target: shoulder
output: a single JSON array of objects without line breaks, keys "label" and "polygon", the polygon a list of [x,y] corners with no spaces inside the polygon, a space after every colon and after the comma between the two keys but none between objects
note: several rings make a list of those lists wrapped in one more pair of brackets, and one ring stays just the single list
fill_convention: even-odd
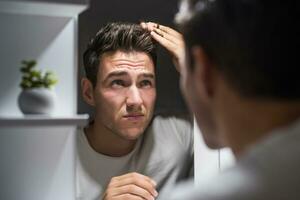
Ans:
[{"label": "shoulder", "polygon": [[85,134],[84,129],[83,127],[78,127],[76,130],[76,134],[77,144],[80,146],[78,147],[84,146],[88,144]]},{"label": "shoulder", "polygon": [[221,174],[214,178],[198,183],[196,187],[192,181],[180,184],[163,194],[159,200],[215,200],[251,200],[249,199],[264,200],[259,198],[259,196],[261,185],[257,179],[249,171],[245,171],[241,168],[235,168],[233,169]]},{"label": "shoulder", "polygon": [[153,120],[152,125],[155,128],[166,129],[175,131],[178,133],[182,134],[186,134],[188,132],[186,131],[191,131],[193,127],[193,122],[191,117],[187,115],[156,115]]},{"label": "shoulder", "polygon": [[[167,193],[171,195],[161,197],[160,200],[168,199],[169,200],[214,200],[260,200],[271,199],[275,200],[288,199],[300,199],[299,187],[299,178],[294,174],[298,174],[296,168],[292,169],[286,170],[285,163],[276,166],[273,164],[268,166],[268,160],[256,159],[259,157],[246,156],[238,161],[234,166],[224,171],[219,175],[214,178],[200,182],[195,187],[192,183],[186,184],[182,184],[177,186]],[[276,168],[281,168],[281,170],[277,170]]]},{"label": "shoulder", "polygon": [[173,116],[167,115],[156,115],[153,120],[149,128],[155,136],[161,140],[168,140],[182,145],[186,148],[191,148],[193,145],[193,119],[187,115],[171,115]]}]

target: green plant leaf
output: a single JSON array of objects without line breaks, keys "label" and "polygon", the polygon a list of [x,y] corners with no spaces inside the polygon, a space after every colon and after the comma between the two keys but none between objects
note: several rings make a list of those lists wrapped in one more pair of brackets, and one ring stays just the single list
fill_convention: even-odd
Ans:
[{"label": "green plant leaf", "polygon": [[58,81],[57,77],[56,76],[53,72],[48,70],[44,73],[43,71],[35,69],[35,67],[37,63],[35,60],[23,60],[22,62],[21,60],[22,67],[21,65],[20,70],[22,74],[22,80],[20,84],[21,89],[34,88],[40,88],[42,87],[49,88],[55,85]]}]

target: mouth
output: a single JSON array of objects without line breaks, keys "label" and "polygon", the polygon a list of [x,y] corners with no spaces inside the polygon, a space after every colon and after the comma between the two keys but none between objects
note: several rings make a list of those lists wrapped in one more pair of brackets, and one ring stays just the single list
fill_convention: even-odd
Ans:
[{"label": "mouth", "polygon": [[122,117],[124,118],[131,121],[138,121],[143,119],[144,117],[144,115],[142,114],[129,114]]}]

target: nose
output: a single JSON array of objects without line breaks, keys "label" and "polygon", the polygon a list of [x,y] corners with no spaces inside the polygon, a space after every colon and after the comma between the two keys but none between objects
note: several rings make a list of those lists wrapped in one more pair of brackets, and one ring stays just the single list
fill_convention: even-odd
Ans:
[{"label": "nose", "polygon": [[130,112],[135,112],[140,111],[143,101],[139,90],[136,86],[133,86],[128,89],[126,103],[127,107],[127,111]]}]

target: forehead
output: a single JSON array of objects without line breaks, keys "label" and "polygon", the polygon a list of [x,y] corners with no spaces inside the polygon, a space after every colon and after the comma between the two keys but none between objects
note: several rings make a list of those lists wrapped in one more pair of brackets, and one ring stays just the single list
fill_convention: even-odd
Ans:
[{"label": "forehead", "polygon": [[109,53],[104,53],[101,57],[101,61],[99,70],[101,75],[99,76],[104,77],[108,74],[115,71],[125,71],[135,73],[142,73],[146,72],[150,73],[154,73],[154,64],[152,60],[148,54],[144,52],[140,52],[134,51],[130,52],[116,51],[117,52]]}]

